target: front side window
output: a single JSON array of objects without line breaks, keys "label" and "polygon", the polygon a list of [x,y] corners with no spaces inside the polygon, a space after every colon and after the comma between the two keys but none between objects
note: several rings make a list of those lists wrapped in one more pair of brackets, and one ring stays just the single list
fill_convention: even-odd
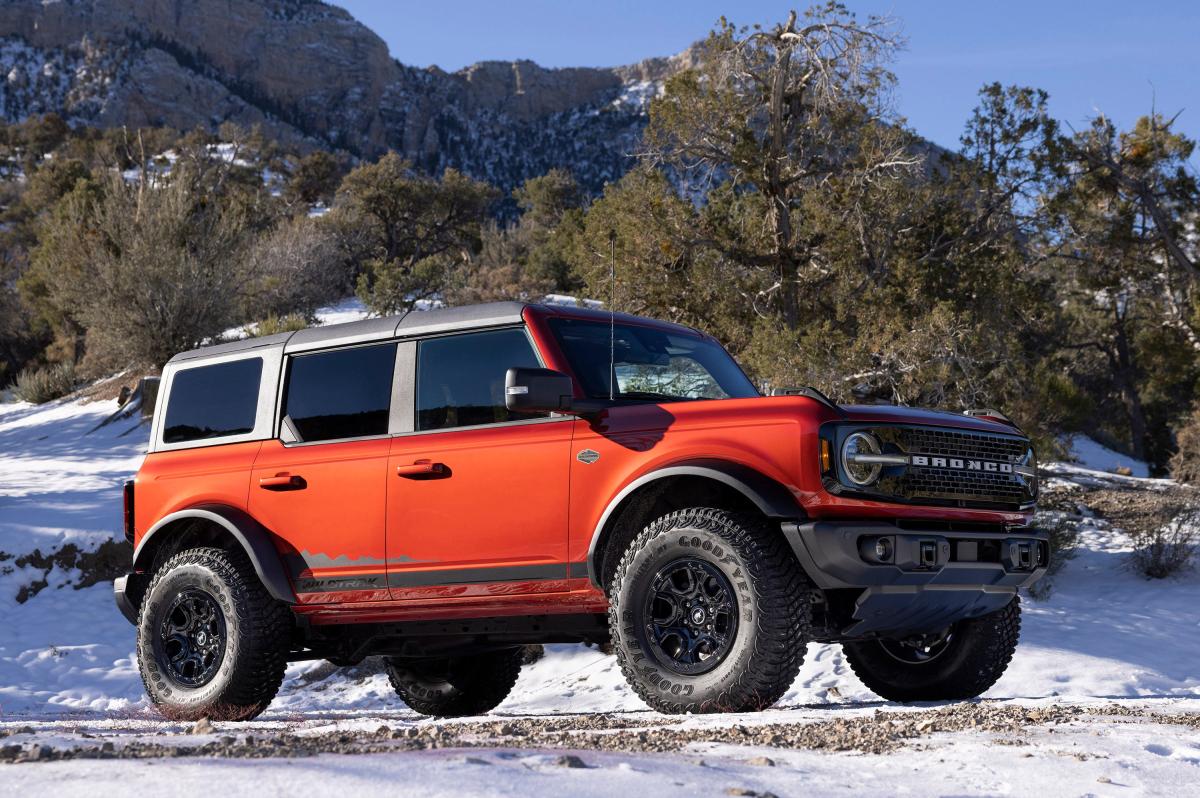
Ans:
[{"label": "front side window", "polygon": [[524,329],[506,329],[429,339],[420,342],[418,352],[417,403],[417,430],[431,430],[487,424],[540,417],[546,414],[517,414],[507,410],[504,397],[504,383],[507,369],[513,367],[536,367],[540,364]]},{"label": "front side window", "polygon": [[302,442],[308,442],[387,435],[392,382],[396,356],[396,344],[366,346],[292,357],[290,361],[284,411]]},{"label": "front side window", "polygon": [[548,320],[586,394],[593,399],[609,399],[611,390],[614,399],[653,402],[755,397],[758,392],[733,359],[720,345],[705,337],[638,325],[620,324],[561,318]]},{"label": "front side window", "polygon": [[263,361],[261,357],[257,357],[183,369],[176,372],[171,382],[164,425],[163,442],[169,444],[247,434],[252,432],[255,426]]}]

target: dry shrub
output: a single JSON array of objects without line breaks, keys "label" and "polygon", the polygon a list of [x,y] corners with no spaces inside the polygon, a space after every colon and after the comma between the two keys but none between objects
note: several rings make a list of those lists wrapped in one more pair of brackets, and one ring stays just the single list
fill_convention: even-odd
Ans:
[{"label": "dry shrub", "polygon": [[1041,601],[1049,598],[1053,590],[1055,576],[1067,562],[1075,557],[1080,537],[1080,517],[1059,516],[1047,520],[1039,525],[1048,533],[1050,552],[1050,563],[1045,576],[1028,590],[1029,595],[1036,600]]},{"label": "dry shrub", "polygon": [[62,397],[73,391],[77,383],[74,363],[55,364],[41,368],[26,368],[18,374],[13,392],[17,399],[35,404],[41,404]]},{"label": "dry shrub", "polygon": [[1200,521],[1200,497],[1193,489],[1177,488],[1165,490],[1126,490],[1097,492],[1089,504],[1128,535],[1134,547],[1132,563],[1136,570],[1148,578],[1162,579],[1180,572],[1191,564],[1199,538],[1197,532]]},{"label": "dry shrub", "polygon": [[1176,431],[1176,440],[1177,450],[1170,460],[1169,464],[1172,476],[1180,482],[1191,484],[1200,484],[1200,406],[1197,406],[1180,427]]},{"label": "dry shrub", "polygon": [[299,217],[285,222],[259,239],[249,249],[246,259],[247,283],[238,299],[242,307],[241,314],[245,319],[294,316],[310,318],[316,309],[348,294],[351,288],[350,268],[329,225],[318,219]]},{"label": "dry shrub", "polygon": [[1191,508],[1158,528],[1129,531],[1135,547],[1133,558],[1134,564],[1138,571],[1149,578],[1162,579],[1181,571],[1191,563],[1197,538],[1196,526],[1200,521],[1200,509]]},{"label": "dry shrub", "polygon": [[282,316],[270,315],[255,325],[253,331],[253,337],[263,337],[285,332],[293,332],[306,328],[309,324],[308,319],[301,313],[291,313]]},{"label": "dry shrub", "polygon": [[1050,552],[1050,564],[1044,577],[1027,591],[1037,601],[1047,600],[1053,591],[1055,575],[1076,555],[1080,537],[1080,527],[1084,517],[1074,499],[1078,496],[1071,491],[1053,488],[1048,488],[1043,491],[1039,500],[1039,510],[1034,524],[1048,533]]}]

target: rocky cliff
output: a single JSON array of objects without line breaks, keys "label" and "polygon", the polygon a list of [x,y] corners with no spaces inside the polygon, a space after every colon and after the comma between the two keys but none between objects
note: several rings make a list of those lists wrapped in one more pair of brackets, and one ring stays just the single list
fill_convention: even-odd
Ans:
[{"label": "rocky cliff", "polygon": [[480,63],[455,73],[406,66],[390,57],[386,43],[342,9],[312,0],[4,0],[0,6],[0,114],[10,121],[53,110],[73,121],[96,125],[162,125],[179,128],[215,127],[228,120],[244,126],[261,125],[266,132],[292,145],[334,147],[369,158],[392,148],[433,173],[451,165],[507,189],[554,166],[568,166],[593,191],[625,171],[644,123],[646,101],[681,59],[653,59],[634,66],[609,69],[545,69],[529,61]]}]

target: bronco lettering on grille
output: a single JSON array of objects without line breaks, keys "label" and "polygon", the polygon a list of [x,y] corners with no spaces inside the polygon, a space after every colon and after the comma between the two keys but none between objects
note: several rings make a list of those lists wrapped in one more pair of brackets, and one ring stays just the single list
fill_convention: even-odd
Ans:
[{"label": "bronco lettering on grille", "polygon": [[914,466],[918,466],[998,473],[1013,473],[1013,464],[988,461],[963,459],[957,458],[933,457],[922,455],[913,455],[910,462]]}]

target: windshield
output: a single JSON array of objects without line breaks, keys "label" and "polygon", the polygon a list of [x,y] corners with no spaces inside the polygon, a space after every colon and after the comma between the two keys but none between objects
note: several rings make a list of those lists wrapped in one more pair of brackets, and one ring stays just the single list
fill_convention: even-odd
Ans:
[{"label": "windshield", "polygon": [[558,318],[548,320],[588,398],[609,399],[611,380],[615,378],[614,399],[647,401],[676,401],[755,397],[759,393],[728,353],[711,339],[634,325],[617,324],[613,330],[612,357],[613,367],[610,372],[610,323]]}]

